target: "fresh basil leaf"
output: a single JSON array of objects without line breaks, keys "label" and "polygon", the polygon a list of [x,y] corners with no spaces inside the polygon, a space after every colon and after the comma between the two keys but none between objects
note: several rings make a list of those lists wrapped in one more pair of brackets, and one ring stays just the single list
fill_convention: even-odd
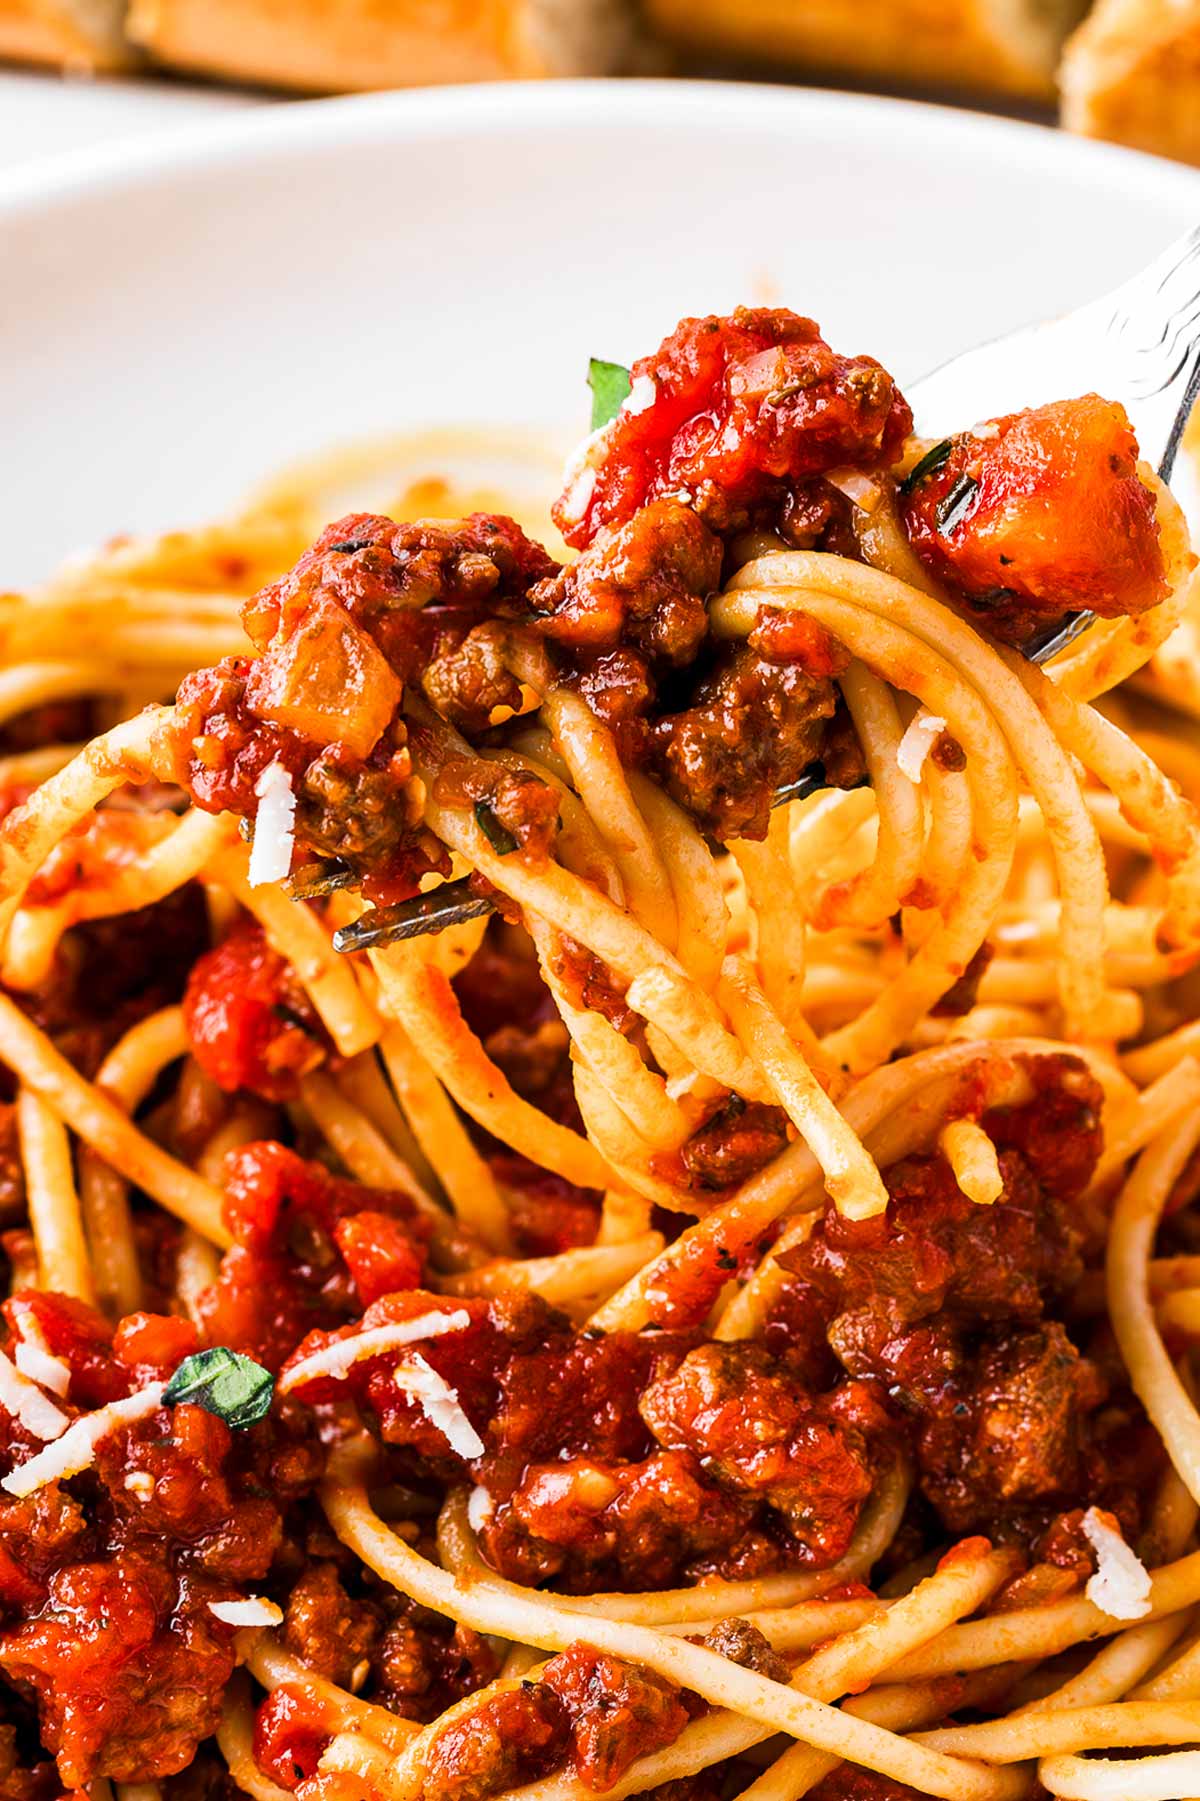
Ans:
[{"label": "fresh basil leaf", "polygon": [[163,1393],[163,1402],[171,1406],[186,1403],[197,1405],[221,1419],[232,1429],[246,1428],[263,1419],[270,1407],[274,1389],[274,1379],[270,1372],[249,1357],[223,1346],[216,1346],[185,1358],[174,1372]]},{"label": "fresh basil leaf", "polygon": [[949,534],[964,520],[970,511],[979,484],[971,475],[962,475],[938,504],[937,516],[938,530],[944,534]]},{"label": "fresh basil leaf", "polygon": [[505,855],[517,849],[518,843],[517,839],[502,823],[486,801],[478,800],[474,808],[474,815],[477,823],[493,849],[499,855]]},{"label": "fresh basil leaf", "polygon": [[921,481],[941,468],[952,453],[954,442],[950,439],[944,439],[935,444],[920,458],[900,484],[900,492],[907,494]]},{"label": "fresh basil leaf", "polygon": [[629,394],[631,387],[630,369],[616,363],[593,358],[589,362],[587,379],[592,395],[591,430],[596,431],[610,423]]}]

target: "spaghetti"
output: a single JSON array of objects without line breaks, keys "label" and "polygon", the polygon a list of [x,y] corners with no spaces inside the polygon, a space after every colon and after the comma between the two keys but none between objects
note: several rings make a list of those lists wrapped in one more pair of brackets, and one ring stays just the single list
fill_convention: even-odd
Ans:
[{"label": "spaghetti", "polygon": [[[1200,1783],[1200,1435],[1192,1340],[1199,1334],[1200,768],[1196,565],[1176,502],[1143,464],[1122,409],[1086,395],[920,444],[896,383],[869,357],[841,357],[792,313],[689,320],[633,370],[570,465],[550,526],[538,453],[512,449],[528,532],[492,490],[429,475],[448,444],[308,469],[223,526],[110,548],[0,611],[0,1206],[9,1278],[0,1355],[0,1756],[13,1801],[84,1789],[179,1801],[230,1788],[266,1801],[577,1801],[592,1795],[674,1801],[879,1801],[1178,1795]],[[1068,612],[1097,618],[1043,672],[1023,652]],[[387,479],[390,511],[329,518],[338,489]]]}]

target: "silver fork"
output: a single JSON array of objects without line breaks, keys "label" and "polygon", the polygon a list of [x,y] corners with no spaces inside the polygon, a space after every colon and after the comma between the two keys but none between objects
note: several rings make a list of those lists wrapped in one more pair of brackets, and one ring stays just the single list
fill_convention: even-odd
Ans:
[{"label": "silver fork", "polygon": [[[1059,318],[1025,327],[952,358],[906,390],[921,434],[931,436],[1021,408],[1094,391],[1126,406],[1143,456],[1166,482],[1171,479],[1186,422],[1200,392],[1200,229],[1197,225],[1123,285]],[[1032,661],[1045,662],[1088,628],[1095,615],[1080,612],[1053,629],[1049,636],[1024,649]]]}]

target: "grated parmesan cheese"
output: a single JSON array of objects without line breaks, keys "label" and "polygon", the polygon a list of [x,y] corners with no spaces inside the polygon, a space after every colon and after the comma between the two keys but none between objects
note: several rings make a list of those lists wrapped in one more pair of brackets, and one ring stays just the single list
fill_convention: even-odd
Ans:
[{"label": "grated parmesan cheese", "polygon": [[1124,1539],[1111,1514],[1093,1507],[1084,1514],[1082,1528],[1096,1556],[1097,1569],[1086,1585],[1085,1594],[1095,1606],[1113,1618],[1132,1621],[1144,1617],[1151,1609],[1151,1579],[1145,1567]]},{"label": "grated parmesan cheese", "polygon": [[585,465],[574,478],[562,497],[561,508],[564,517],[570,521],[577,521],[582,519],[594,492],[597,478],[595,468]]},{"label": "grated parmesan cheese", "polygon": [[464,1308],[448,1312],[424,1314],[409,1320],[371,1329],[323,1348],[304,1359],[282,1375],[276,1385],[276,1392],[282,1395],[317,1377],[342,1379],[356,1362],[390,1350],[405,1347],[419,1340],[459,1331],[470,1325],[472,1317]]},{"label": "grated parmesan cheese", "polygon": [[0,1352],[0,1405],[34,1436],[44,1441],[56,1440],[68,1429],[68,1416],[26,1375],[19,1370],[4,1352]]},{"label": "grated parmesan cheese", "polygon": [[915,784],[920,781],[925,762],[937,739],[946,728],[946,719],[919,710],[907,728],[897,749],[896,762],[902,773]]},{"label": "grated parmesan cheese", "polygon": [[248,878],[251,888],[285,880],[290,872],[294,839],[296,802],[290,775],[282,763],[275,761],[264,770],[256,784],[255,791],[260,803],[256,812]]},{"label": "grated parmesan cheese", "polygon": [[14,1359],[17,1369],[44,1388],[61,1397],[68,1393],[71,1374],[69,1366],[65,1360],[50,1353],[40,1326],[33,1312],[27,1309],[18,1315],[16,1328],[19,1335],[14,1351]]},{"label": "grated parmesan cheese", "polygon": [[467,1512],[468,1522],[473,1532],[479,1533],[495,1513],[495,1503],[487,1489],[479,1484],[472,1489],[468,1499]]},{"label": "grated parmesan cheese", "polygon": [[97,1444],[118,1427],[145,1417],[160,1405],[165,1384],[156,1382],[126,1398],[111,1403],[76,1420],[55,1442],[4,1477],[0,1484],[6,1492],[19,1498],[27,1496],[48,1483],[77,1473],[93,1463]]},{"label": "grated parmesan cheese", "polygon": [[209,1611],[221,1622],[237,1628],[277,1626],[283,1621],[283,1611],[274,1603],[264,1599],[251,1597],[244,1600],[208,1603]]},{"label": "grated parmesan cheese", "polygon": [[639,375],[633,381],[629,392],[620,410],[627,415],[637,415],[646,411],[653,407],[657,399],[657,387],[652,377],[644,373]]},{"label": "grated parmesan cheese", "polygon": [[394,1378],[399,1386],[420,1405],[430,1423],[443,1434],[453,1451],[467,1461],[482,1456],[485,1450],[484,1444],[460,1405],[455,1391],[417,1352],[411,1359],[395,1368]]},{"label": "grated parmesan cheese", "polygon": [[563,517],[570,521],[577,521],[583,518],[595,487],[598,469],[605,459],[610,425],[604,425],[585,437],[568,456],[562,473],[559,507]]}]

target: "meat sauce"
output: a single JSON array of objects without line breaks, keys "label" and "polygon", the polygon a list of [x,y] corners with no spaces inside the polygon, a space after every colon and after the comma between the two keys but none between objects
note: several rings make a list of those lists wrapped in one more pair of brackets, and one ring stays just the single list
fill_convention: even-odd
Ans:
[{"label": "meat sauce", "polygon": [[[183,1768],[213,1727],[234,1662],[233,1632],[210,1612],[208,1602],[236,1598],[265,1577],[281,1539],[282,1512],[298,1478],[311,1482],[320,1452],[284,1448],[280,1427],[263,1425],[239,1445],[223,1422],[196,1406],[160,1410],[101,1441],[94,1467],[84,1476],[0,1503],[0,1668],[17,1693],[37,1703],[42,1741],[57,1759],[61,1781],[79,1789],[99,1775],[119,1780],[151,1780]],[[194,1328],[179,1319],[133,1314],[115,1331],[88,1307],[60,1296],[18,1291],[2,1308],[7,1331],[18,1334],[23,1314],[34,1317],[47,1347],[71,1369],[70,1406],[93,1407],[167,1375],[200,1343]],[[10,1467],[41,1447],[5,1412],[2,1423]]]},{"label": "meat sauce", "polygon": [[435,1738],[426,1763],[424,1795],[454,1801],[482,1801],[499,1791],[568,1765],[585,1788],[599,1792],[612,1788],[636,1759],[672,1742],[692,1716],[684,1692],[664,1678],[578,1643],[547,1663],[536,1680],[524,1681],[444,1726]]},{"label": "meat sauce", "polygon": [[[184,682],[178,694],[177,774],[200,806],[254,818],[264,771],[282,764],[294,789],[296,839],[313,853],[347,861],[376,901],[403,899],[446,857],[426,829],[401,701],[407,685],[472,743],[525,704],[505,647],[512,631],[541,642],[559,679],[574,686],[613,732],[624,762],[650,770],[710,837],[765,837],[771,799],[816,764],[828,785],[853,785],[866,770],[835,685],[846,657],[817,626],[780,630],[765,619],[748,646],[714,643],[705,606],[734,565],[742,532],[765,531],[779,543],[859,556],[846,497],[828,479],[839,471],[889,477],[913,425],[903,394],[875,359],[834,354],[809,318],[768,308],[742,308],[728,317],[689,319],[632,369],[632,391],[617,417],[584,447],[554,514],[578,561],[562,568],[511,519],[479,512],[453,526],[357,513],[333,523],[286,576],[249,600],[242,614],[260,657],[232,657]],[[905,484],[900,517],[922,562],[987,629],[1015,643],[1070,609],[1139,613],[1167,594],[1153,497],[1137,473],[1137,445],[1121,408],[1087,396],[1007,417],[946,442]],[[558,810],[546,785],[467,755],[439,779],[449,805],[487,803],[516,852],[535,865],[551,854]]]},{"label": "meat sauce", "polygon": [[222,1261],[216,1285],[203,1297],[202,1308],[209,1340],[248,1354],[270,1368],[277,1368],[309,1329],[320,1323],[330,1327],[357,1316],[381,1296],[416,1287],[424,1274],[430,1225],[404,1193],[373,1189],[331,1173],[320,1163],[306,1161],[282,1144],[271,1140],[250,1144],[228,1155],[225,1168],[226,1220],[235,1242]]},{"label": "meat sauce", "polygon": [[[296,798],[296,840],[311,852],[346,862],[378,902],[413,895],[423,874],[448,869],[443,849],[421,823],[423,792],[413,780],[411,722],[401,712],[403,693],[418,694],[472,746],[525,703],[505,648],[513,632],[541,645],[553,675],[577,689],[612,731],[623,760],[651,772],[712,838],[764,837],[772,798],[818,764],[828,786],[854,785],[865,764],[835,687],[846,656],[816,625],[764,618],[747,645],[718,644],[709,630],[707,603],[737,562],[739,537],[751,529],[780,544],[859,556],[849,501],[829,478],[854,471],[890,484],[913,419],[891,376],[872,358],[834,353],[811,320],[780,309],[741,309],[729,316],[685,319],[654,353],[633,365],[631,394],[613,421],[585,445],[553,512],[578,561],[562,569],[508,517],[476,514],[456,525],[354,514],[332,524],[290,572],[245,603],[244,619],[259,658],[234,657],[186,679],[178,695],[177,774],[199,806],[255,818],[260,780],[273,763],[286,769]],[[1137,474],[1137,447],[1122,408],[1087,396],[999,419],[938,446],[900,487],[899,517],[918,555],[956,601],[1000,637],[1016,643],[1071,609],[1137,614],[1166,595],[1153,495]],[[469,754],[437,778],[445,803],[488,807],[511,849],[535,866],[552,852],[558,809],[546,785]]]},{"label": "meat sauce", "polygon": [[[328,1343],[432,1311],[465,1311],[469,1325],[421,1347],[483,1440],[484,1455],[465,1462],[393,1377],[394,1355],[359,1360],[344,1381],[314,1378],[287,1396],[263,1425],[236,1433],[197,1407],[165,1408],[104,1441],[93,1470],[0,1506],[0,1666],[68,1781],[157,1779],[187,1766],[210,1731],[233,1660],[232,1632],[208,1611],[208,1601],[253,1592],[280,1600],[285,1644],[318,1673],[410,1719],[430,1720],[498,1675],[487,1641],[398,1598],[338,1550],[311,1497],[331,1435],[358,1410],[380,1443],[388,1478],[435,1509],[446,1488],[466,1481],[484,1496],[478,1543],[487,1562],[513,1581],[577,1593],[830,1566],[845,1552],[874,1483],[903,1446],[913,1458],[928,1518],[917,1544],[981,1530],[1018,1543],[1074,1583],[1090,1568],[1078,1526],[1083,1505],[1106,1505],[1132,1535],[1161,1458],[1102,1348],[1075,1341],[1069,1293],[1097,1249],[1080,1229],[1076,1205],[1098,1152],[1097,1092],[1081,1064],[1039,1058],[1033,1102],[983,1120],[1000,1150],[1006,1193],[991,1209],[965,1203],[939,1157],[911,1157],[886,1172],[891,1204],[883,1220],[854,1223],[826,1215],[801,1251],[788,1253],[789,1282],[760,1342],[712,1343],[701,1326],[715,1289],[740,1267],[740,1254],[684,1276],[665,1308],[669,1328],[591,1337],[531,1295],[466,1300],[427,1291],[428,1229],[404,1196],[368,1190],[270,1139],[230,1156],[226,1216],[235,1241],[202,1308],[202,1335],[287,1370]],[[578,1645],[498,1702],[445,1724],[434,1743],[427,1794],[485,1798],[564,1767],[598,1790],[684,1729],[701,1704],[655,1677]],[[114,1329],[82,1303],[25,1290],[4,1306],[10,1336],[32,1315],[47,1349],[70,1365],[69,1408],[98,1407],[169,1371],[202,1340],[187,1321],[139,1314]],[[304,1687],[281,1690],[259,1705],[255,1742],[261,1768],[289,1789],[311,1777],[333,1726]],[[488,963],[462,993],[480,1028],[537,1017],[545,1002],[534,971],[515,958],[502,991],[503,943],[492,930]],[[38,1449],[14,1419],[2,1418],[12,1462]],[[770,1656],[727,1629],[723,1654]]]},{"label": "meat sauce", "polygon": [[[450,1487],[470,1486],[483,1559],[510,1580],[576,1595],[833,1566],[846,1552],[880,1475],[907,1454],[920,1496],[901,1535],[915,1555],[971,1532],[1014,1543],[1070,1586],[1092,1566],[1079,1527],[1083,1506],[1103,1505],[1134,1535],[1162,1456],[1104,1341],[1071,1313],[1074,1284],[1099,1258],[1078,1206],[1099,1152],[1098,1090],[1079,1062],[1039,1058],[1032,1102],[983,1118],[999,1150],[1005,1193],[990,1209],[966,1203],[940,1156],[913,1156],[887,1170],[888,1213],[861,1223],[827,1214],[783,1261],[787,1279],[760,1341],[715,1343],[704,1330],[714,1299],[770,1248],[761,1236],[690,1247],[647,1298],[652,1323],[640,1333],[589,1334],[527,1292],[489,1299],[441,1295],[429,1224],[407,1193],[367,1187],[321,1162],[297,1104],[305,1077],[339,1061],[295,974],[246,918],[213,946],[202,895],[194,884],[141,915],[74,926],[45,984],[21,1002],[85,1073],[137,1018],[182,1001],[199,1110],[152,1096],[155,1133],[192,1156],[231,1109],[260,1124],[223,1170],[230,1247],[190,1321],[148,1308],[114,1325],[84,1303],[19,1283],[2,1310],[7,1351],[29,1332],[69,1369],[69,1416],[127,1397],[204,1345],[224,1345],[284,1372],[328,1345],[430,1312],[465,1312],[467,1325],[421,1345],[485,1446],[466,1459],[396,1379],[394,1352],[304,1382],[240,1432],[197,1405],[165,1406],[107,1436],[87,1470],[0,1504],[0,1801],[43,1801],[97,1781],[167,1781],[170,1801],[231,1801],[206,1749],[235,1660],[234,1632],[209,1605],[256,1594],[279,1602],[283,1644],[318,1674],[408,1719],[430,1722],[499,1675],[492,1644],[388,1590],[338,1546],[314,1496],[331,1442],[363,1422],[379,1445],[382,1479],[428,1532]],[[261,775],[279,761],[293,779],[300,844],[349,864],[379,899],[404,894],[447,857],[424,827],[402,695],[422,695],[472,753],[442,760],[438,799],[485,809],[531,863],[553,853],[554,793],[475,755],[522,698],[505,661],[506,633],[525,632],[610,727],[624,761],[650,772],[714,838],[762,835],[775,789],[818,759],[832,782],[857,781],[863,761],[836,694],[845,652],[811,621],[765,607],[747,644],[716,643],[705,604],[731,572],[748,527],[797,546],[855,554],[848,501],[828,478],[850,468],[890,482],[911,423],[903,398],[878,364],[832,353],[809,320],[760,310],[686,324],[634,370],[631,403],[591,450],[558,512],[579,560],[564,570],[510,520],[481,514],[453,527],[356,515],[331,527],[291,572],[246,604],[257,658],[232,658],[181,687],[177,773],[199,805],[254,818]],[[1136,612],[1160,599],[1164,581],[1152,506],[1119,411],[1085,399],[967,433],[898,502],[914,548],[954,598],[1008,637],[1070,607]],[[479,1801],[564,1768],[598,1793],[684,1730],[703,1704],[665,1680],[580,1644],[436,1734],[425,1795]],[[464,1014],[517,1092],[560,1123],[578,1126],[565,1033],[524,938],[496,923],[454,984]],[[542,1256],[595,1241],[601,1202],[470,1129],[510,1204],[518,1252]],[[671,1171],[705,1203],[730,1191],[779,1154],[790,1134],[778,1109],[718,1099]],[[312,1778],[335,1724],[304,1685],[286,1685],[256,1707],[258,1766],[289,1790]],[[90,859],[134,855],[147,829],[108,822],[72,841],[33,899],[51,905],[86,880]],[[621,1031],[640,1029],[608,971],[568,944],[563,978]],[[171,1293],[179,1233],[133,1200],[147,1296]],[[23,1185],[9,1094],[0,1101],[0,1225],[21,1218]],[[786,1670],[748,1626],[725,1621],[709,1648],[781,1679]],[[843,1770],[814,1791],[828,1801],[900,1801],[896,1786]],[[9,1470],[42,1448],[20,1420],[0,1409]],[[713,1773],[654,1791],[654,1801],[716,1801]],[[1056,586],[1043,551],[1052,539],[1071,550]],[[27,1232],[8,1232],[13,1265],[31,1256]]]},{"label": "meat sauce", "polygon": [[735,531],[777,516],[785,499],[800,486],[834,469],[888,467],[912,428],[912,414],[890,375],[871,357],[842,357],[828,348],[813,321],[781,309],[740,309],[729,317],[686,318],[653,354],[633,364],[631,396],[611,431],[558,501],[554,517],[568,543],[582,549],[603,529],[625,523],[641,506],[665,494],[685,493],[717,531]]}]

